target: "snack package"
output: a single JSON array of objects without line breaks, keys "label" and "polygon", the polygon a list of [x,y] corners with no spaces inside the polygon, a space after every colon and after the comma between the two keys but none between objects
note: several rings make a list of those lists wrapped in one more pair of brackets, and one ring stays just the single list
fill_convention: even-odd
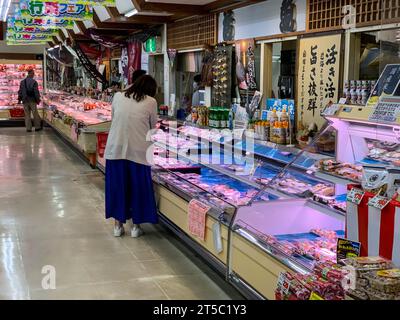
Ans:
[{"label": "snack package", "polygon": [[364,276],[369,280],[369,284],[372,289],[385,293],[390,294],[400,294],[400,269],[390,269],[386,270],[382,270],[370,272]]},{"label": "snack package", "polygon": [[386,194],[388,183],[388,171],[384,168],[375,167],[371,166],[365,166],[364,169],[362,181],[362,186],[364,190],[375,194],[384,195]]},{"label": "snack package", "polygon": [[364,276],[367,272],[374,271],[382,270],[391,269],[393,266],[392,262],[388,260],[381,257],[353,257],[355,258],[350,258],[342,260],[343,264],[347,266],[353,267],[356,272],[357,272],[357,276],[365,277]]}]

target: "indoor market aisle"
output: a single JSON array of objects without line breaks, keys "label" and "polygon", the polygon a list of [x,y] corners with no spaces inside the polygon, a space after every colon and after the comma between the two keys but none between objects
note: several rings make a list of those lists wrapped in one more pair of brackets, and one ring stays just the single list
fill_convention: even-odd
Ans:
[{"label": "indoor market aisle", "polygon": [[[49,129],[39,133],[26,133],[24,128],[0,128],[0,299],[222,299],[239,298],[237,293],[170,235],[159,227],[145,226],[146,235],[138,240],[127,237],[117,239],[112,236],[112,222],[104,219],[104,176],[86,164]],[[54,266],[56,273],[56,289],[44,290],[42,286],[43,276],[45,285],[49,283],[45,266]]]}]

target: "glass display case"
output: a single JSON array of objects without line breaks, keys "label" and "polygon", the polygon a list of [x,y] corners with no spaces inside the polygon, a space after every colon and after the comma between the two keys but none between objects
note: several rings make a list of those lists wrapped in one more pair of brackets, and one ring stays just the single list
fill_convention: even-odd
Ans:
[{"label": "glass display case", "polygon": [[[248,296],[272,299],[279,273],[290,269],[305,273],[312,271],[315,262],[336,260],[336,238],[344,236],[346,185],[339,184],[347,179],[336,181],[327,174],[323,178],[317,174],[317,165],[325,156],[272,144],[262,144],[245,135],[232,136],[232,133],[190,126],[163,119],[161,126],[164,130],[157,133],[154,140],[156,146],[175,161],[181,161],[189,166],[197,166],[197,172],[182,173],[178,170],[173,172],[166,167],[167,159],[156,165],[157,169],[153,170],[156,183],[188,202],[195,197],[208,204],[216,214],[211,214],[212,224],[220,223],[226,232],[225,255],[217,254],[213,245],[196,240],[207,251],[218,260],[229,280]],[[176,223],[176,212],[171,212],[171,205],[163,205],[170,200],[164,199],[160,203],[160,212],[172,223],[179,226],[190,237],[186,229],[187,216],[183,211],[180,222]],[[214,230],[210,228],[206,230],[212,241],[216,236]],[[184,227],[181,219],[185,219]]]}]

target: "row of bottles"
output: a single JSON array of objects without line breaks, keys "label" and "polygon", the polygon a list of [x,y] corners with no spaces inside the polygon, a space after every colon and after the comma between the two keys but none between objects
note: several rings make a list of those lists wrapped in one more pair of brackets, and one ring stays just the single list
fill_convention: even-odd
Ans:
[{"label": "row of bottles", "polygon": [[289,116],[284,108],[279,118],[277,112],[275,108],[270,115],[268,120],[255,120],[250,123],[250,128],[255,130],[255,133],[259,136],[261,140],[273,142],[279,144],[286,144],[291,143],[290,135]]},{"label": "row of bottles", "polygon": [[209,110],[209,123],[208,125],[213,128],[222,129],[229,128],[229,119],[230,109],[228,109],[220,107],[211,107]]},{"label": "row of bottles", "polygon": [[366,104],[371,92],[375,85],[376,81],[362,80],[348,80],[344,82],[343,94],[343,98],[346,98],[346,103],[357,105],[364,105]]}]

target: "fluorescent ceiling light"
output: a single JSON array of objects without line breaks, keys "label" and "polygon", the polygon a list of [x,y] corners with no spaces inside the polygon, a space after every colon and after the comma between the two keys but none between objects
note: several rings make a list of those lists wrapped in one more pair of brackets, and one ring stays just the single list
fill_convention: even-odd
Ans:
[{"label": "fluorescent ceiling light", "polygon": [[134,9],[130,11],[126,13],[125,12],[125,17],[131,17],[137,14],[138,14],[138,10],[136,9]]},{"label": "fluorescent ceiling light", "polygon": [[3,9],[4,1],[6,0],[1,0],[0,5],[0,20],[3,15]]},{"label": "fluorescent ceiling light", "polygon": [[11,0],[8,0],[6,9],[5,9],[3,17],[3,21],[7,21],[7,15],[8,15],[11,3]]}]

